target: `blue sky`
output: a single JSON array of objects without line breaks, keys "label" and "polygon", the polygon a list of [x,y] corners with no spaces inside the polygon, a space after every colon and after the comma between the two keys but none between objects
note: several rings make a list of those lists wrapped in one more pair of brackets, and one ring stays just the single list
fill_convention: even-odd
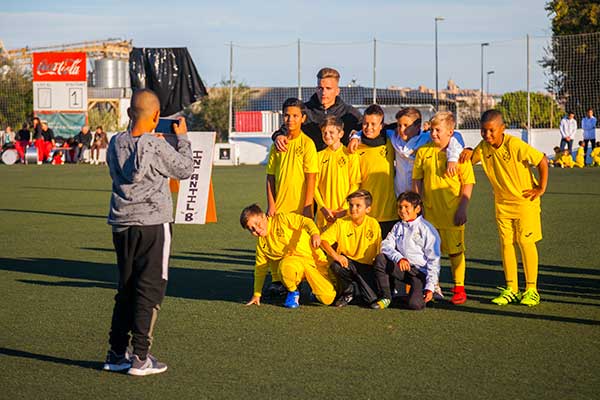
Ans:
[{"label": "blue sky", "polygon": [[[342,85],[354,79],[363,86],[372,86],[372,39],[377,37],[377,87],[386,87],[391,85],[416,87],[421,84],[434,88],[434,16],[442,16],[446,19],[439,23],[439,76],[441,87],[451,77],[462,87],[478,88],[480,84],[480,42],[491,42],[485,50],[485,71],[494,70],[490,83],[490,91],[498,93],[525,88],[526,65],[525,34],[532,34],[531,49],[533,61],[541,59],[550,31],[550,19],[544,9],[545,0],[520,0],[492,1],[482,0],[354,1],[226,1],[124,1],[105,0],[93,3],[58,0],[50,2],[0,0],[0,38],[8,48],[32,47],[110,38],[132,39],[136,47],[188,47],[201,76],[209,86],[228,76],[229,56],[228,42],[234,41],[234,77],[252,86],[295,86],[297,81],[296,40],[301,39],[301,72],[303,85],[314,85],[316,70],[326,65],[338,68],[342,74]],[[532,63],[532,90],[544,90],[543,70]]]}]

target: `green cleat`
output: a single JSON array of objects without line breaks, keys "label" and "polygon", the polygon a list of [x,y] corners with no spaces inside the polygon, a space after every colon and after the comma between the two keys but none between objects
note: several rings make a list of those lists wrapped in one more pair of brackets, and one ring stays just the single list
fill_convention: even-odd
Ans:
[{"label": "green cleat", "polygon": [[525,305],[532,307],[540,304],[540,296],[536,289],[529,289],[524,292],[524,293],[520,302],[520,304]]},{"label": "green cleat", "polygon": [[371,304],[371,308],[374,309],[384,309],[388,308],[391,303],[391,300],[386,298],[383,298]]},{"label": "green cleat", "polygon": [[520,292],[514,293],[510,287],[505,288],[501,287],[497,287],[501,292],[499,296],[491,300],[492,303],[503,306],[507,305],[511,303],[518,303],[521,301],[522,295]]}]

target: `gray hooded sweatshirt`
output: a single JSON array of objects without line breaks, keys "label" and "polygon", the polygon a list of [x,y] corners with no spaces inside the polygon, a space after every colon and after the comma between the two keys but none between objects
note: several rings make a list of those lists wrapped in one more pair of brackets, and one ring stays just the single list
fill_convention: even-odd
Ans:
[{"label": "gray hooded sweatshirt", "polygon": [[193,161],[190,142],[186,134],[177,135],[177,150],[164,139],[147,133],[134,138],[130,132],[126,131],[117,134],[111,139],[107,154],[107,162],[112,180],[112,190],[108,223],[116,228],[131,226],[156,225],[173,222],[173,203],[167,178],[184,179],[189,178],[193,171]]}]

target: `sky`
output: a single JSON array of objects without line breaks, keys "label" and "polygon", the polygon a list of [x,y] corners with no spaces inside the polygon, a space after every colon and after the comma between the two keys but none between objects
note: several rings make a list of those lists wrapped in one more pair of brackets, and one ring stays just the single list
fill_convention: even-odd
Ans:
[{"label": "sky", "polygon": [[550,18],[544,8],[546,0],[447,0],[295,1],[186,1],[144,1],[104,0],[96,2],[0,0],[0,39],[8,49],[42,46],[112,38],[131,39],[135,47],[187,47],[205,84],[212,86],[229,77],[229,42],[234,44],[233,70],[235,79],[250,86],[296,86],[298,78],[297,42],[300,38],[300,72],[302,86],[314,86],[318,69],[326,65],[338,69],[342,76],[340,84],[347,85],[354,79],[358,85],[371,87],[373,83],[373,38],[377,40],[375,64],[377,87],[400,86],[404,87],[435,86],[434,16],[445,17],[438,24],[438,66],[440,87],[445,87],[447,79],[453,79],[461,88],[479,88],[481,72],[481,42],[491,43],[484,50],[484,75],[490,77],[490,92],[495,93],[526,89],[527,53],[525,36],[530,34],[531,76],[530,86],[533,91],[543,91],[545,84],[544,70],[536,63],[543,57],[550,33]]}]

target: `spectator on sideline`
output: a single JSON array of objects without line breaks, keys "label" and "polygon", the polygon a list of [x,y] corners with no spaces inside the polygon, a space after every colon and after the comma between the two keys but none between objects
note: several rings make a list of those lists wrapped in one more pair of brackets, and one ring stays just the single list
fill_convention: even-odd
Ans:
[{"label": "spectator on sideline", "polygon": [[591,143],[591,150],[593,151],[595,147],[596,137],[595,131],[597,122],[597,118],[594,116],[592,107],[587,110],[587,117],[582,118],[581,126],[583,130],[584,154],[584,160],[587,155],[588,143]]},{"label": "spectator on sideline", "polygon": [[577,122],[575,119],[575,114],[572,112],[568,112],[567,116],[563,117],[560,123],[560,135],[561,133],[560,149],[564,150],[567,146],[570,154],[572,151],[573,142],[577,128]]},{"label": "spectator on sideline", "polygon": [[74,158],[73,162],[80,163],[84,162],[83,156],[86,150],[90,149],[92,140],[92,136],[88,127],[90,126],[84,125],[79,133],[74,137],[76,144],[75,158]]},{"label": "spectator on sideline", "polygon": [[[332,68],[325,67],[320,70],[317,75],[317,90],[305,104],[307,118],[302,125],[302,131],[314,141],[317,151],[321,151],[327,147],[323,141],[320,126],[324,121],[326,116],[333,115],[340,119],[344,125],[344,135],[341,141],[344,145],[348,145],[351,132],[356,131],[361,129],[362,116],[358,110],[352,106],[345,103],[339,96],[340,91],[339,86],[340,75],[338,71]],[[278,151],[287,151],[287,134],[285,126],[283,126],[273,134],[272,138]]]},{"label": "spectator on sideline", "polygon": [[37,126],[41,125],[40,132],[34,143],[37,149],[38,153],[38,163],[47,162],[51,162],[50,155],[52,149],[55,145],[55,137],[54,133],[52,129],[48,127],[47,121],[43,121]]},{"label": "spectator on sideline", "polygon": [[29,130],[29,126],[26,122],[22,124],[22,128],[18,131],[15,137],[15,148],[19,155],[21,162],[24,162],[24,156],[26,148],[30,145],[31,141],[31,133]]},{"label": "spectator on sideline", "polygon": [[100,149],[106,149],[108,146],[107,134],[103,130],[102,126],[97,126],[94,136],[94,140],[91,149],[91,163],[96,165],[100,163],[99,159]]}]

